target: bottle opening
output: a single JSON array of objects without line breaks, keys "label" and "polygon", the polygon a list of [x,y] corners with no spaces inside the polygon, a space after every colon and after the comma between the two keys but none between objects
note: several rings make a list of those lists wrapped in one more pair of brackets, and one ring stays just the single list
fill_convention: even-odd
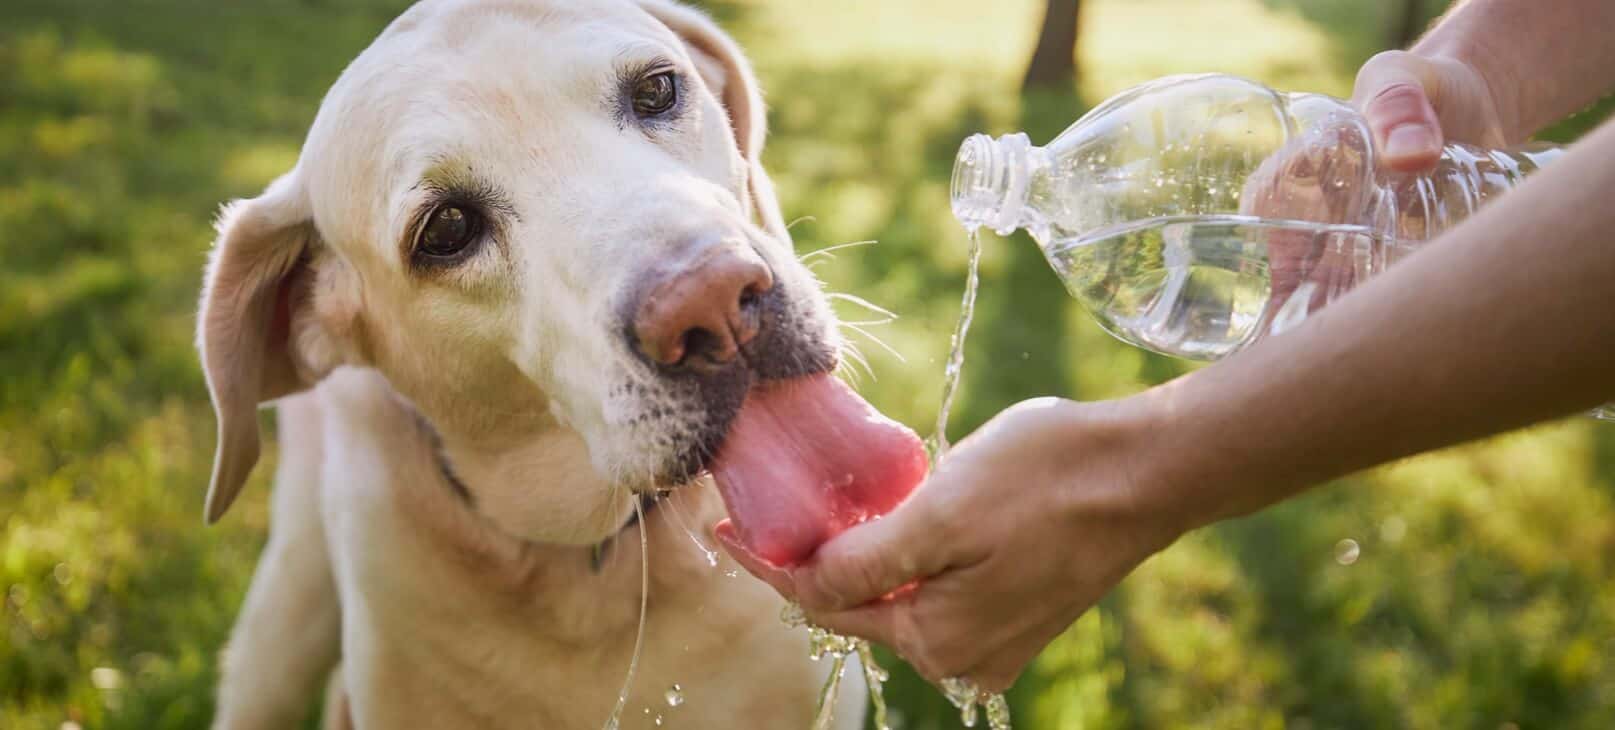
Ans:
[{"label": "bottle opening", "polygon": [[1019,226],[1020,216],[1027,192],[1028,171],[1026,167],[1030,141],[1024,134],[1016,133],[994,139],[984,134],[973,134],[963,142],[957,155],[953,171],[950,194],[952,210],[956,218],[965,228],[972,230],[985,226],[1005,236]]},{"label": "bottle opening", "polygon": [[968,229],[975,229],[988,224],[995,214],[1003,195],[997,182],[1002,176],[999,172],[1000,164],[995,164],[993,139],[984,134],[974,134],[964,140],[957,155],[952,175],[950,196],[952,210],[957,220]]}]

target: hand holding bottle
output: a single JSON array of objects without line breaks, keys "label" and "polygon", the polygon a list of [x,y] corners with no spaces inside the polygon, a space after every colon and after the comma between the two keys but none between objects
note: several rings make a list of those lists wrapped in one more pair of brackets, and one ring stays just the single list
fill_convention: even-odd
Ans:
[{"label": "hand holding bottle", "polygon": [[1444,145],[1455,142],[1489,148],[1506,148],[1523,140],[1506,132],[1499,104],[1482,73],[1466,62],[1445,56],[1428,56],[1406,51],[1386,51],[1371,58],[1358,72],[1352,100],[1371,128],[1379,163],[1390,171],[1411,173],[1426,172],[1434,167]]}]

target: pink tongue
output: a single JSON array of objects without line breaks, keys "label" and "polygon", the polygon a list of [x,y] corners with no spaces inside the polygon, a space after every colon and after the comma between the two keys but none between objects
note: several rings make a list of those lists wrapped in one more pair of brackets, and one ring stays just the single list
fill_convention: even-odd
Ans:
[{"label": "pink tongue", "polygon": [[820,375],[760,386],[747,397],[711,469],[741,544],[758,556],[780,567],[804,561],[820,545],[847,528],[892,510],[920,483],[928,468],[922,443],[912,430],[882,415],[833,376]]}]

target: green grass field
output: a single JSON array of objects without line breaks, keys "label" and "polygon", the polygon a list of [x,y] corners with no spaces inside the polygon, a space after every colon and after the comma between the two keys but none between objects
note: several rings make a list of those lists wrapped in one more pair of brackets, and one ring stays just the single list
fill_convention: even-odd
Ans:
[{"label": "green grass field", "polygon": [[[200,516],[215,426],[191,344],[193,309],[212,216],[221,200],[252,194],[292,163],[321,95],[345,64],[406,4],[400,0],[7,0],[0,17],[0,553],[0,729],[206,727],[217,657],[265,536],[267,468],[222,525],[204,529]],[[1577,419],[1398,464],[1323,487],[1274,511],[1193,534],[1146,565],[1050,648],[1012,693],[1018,728],[1607,728],[1615,714],[1615,427]],[[794,227],[800,250],[876,238],[817,265],[827,284],[897,311],[903,318],[877,332],[903,359],[866,343],[875,376],[862,389],[880,408],[928,432],[963,274],[965,240],[947,212],[946,185],[955,146],[968,132],[1025,129],[1046,140],[1092,103],[1132,83],[1172,72],[1230,71],[1288,87],[1346,93],[1354,66],[1374,50],[1386,19],[1352,0],[1089,0],[1084,18],[1080,92],[1023,99],[1014,92],[1039,13],[1036,1],[753,2],[716,8],[752,53],[769,93],[775,130],[768,154],[789,217],[812,216]],[[987,240],[982,303],[954,435],[958,437],[1008,403],[1044,393],[1099,399],[1133,392],[1181,373],[1183,365],[1133,351],[1101,333],[1065,294],[1027,239]],[[899,671],[892,689],[906,728],[958,727],[937,693]],[[1553,130],[1551,138],[1570,139],[1608,112],[1608,103]],[[1337,562],[1337,546],[1349,538],[1361,547],[1354,564]]]}]

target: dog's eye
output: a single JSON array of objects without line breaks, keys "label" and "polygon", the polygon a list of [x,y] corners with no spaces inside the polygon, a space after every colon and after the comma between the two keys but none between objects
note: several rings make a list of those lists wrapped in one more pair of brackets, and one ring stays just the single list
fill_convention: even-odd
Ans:
[{"label": "dog's eye", "polygon": [[417,254],[428,258],[443,259],[457,257],[479,238],[482,228],[482,220],[478,212],[466,206],[447,204],[434,209],[422,229],[416,249]]},{"label": "dog's eye", "polygon": [[677,103],[677,84],[673,71],[664,71],[640,79],[633,88],[631,98],[634,111],[639,117],[650,117],[664,114]]}]

